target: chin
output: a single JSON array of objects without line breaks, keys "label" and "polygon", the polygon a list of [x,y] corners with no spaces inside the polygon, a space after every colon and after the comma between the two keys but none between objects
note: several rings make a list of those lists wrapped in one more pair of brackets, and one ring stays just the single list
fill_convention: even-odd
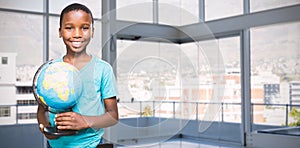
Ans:
[{"label": "chin", "polygon": [[81,47],[79,48],[70,48],[70,51],[76,54],[77,52],[79,54],[85,52],[85,48]]}]

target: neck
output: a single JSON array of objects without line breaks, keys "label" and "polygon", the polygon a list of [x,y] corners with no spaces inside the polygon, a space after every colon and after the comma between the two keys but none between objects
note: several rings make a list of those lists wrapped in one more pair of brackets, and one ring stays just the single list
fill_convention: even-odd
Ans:
[{"label": "neck", "polygon": [[74,66],[79,69],[80,69],[86,65],[91,59],[91,56],[86,53],[78,54],[71,54],[67,53],[63,58],[63,61],[68,63]]}]

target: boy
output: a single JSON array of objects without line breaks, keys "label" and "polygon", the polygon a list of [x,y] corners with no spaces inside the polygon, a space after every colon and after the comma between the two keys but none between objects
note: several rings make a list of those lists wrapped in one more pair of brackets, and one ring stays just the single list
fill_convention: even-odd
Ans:
[{"label": "boy", "polygon": [[[66,55],[56,61],[66,62],[75,66],[80,72],[82,79],[84,88],[81,96],[74,107],[72,112],[68,112],[56,114],[49,113],[49,119],[47,118],[45,109],[39,105],[37,113],[41,131],[43,132],[48,139],[49,145],[54,148],[57,147],[69,148],[86,147],[97,147],[102,141],[102,136],[104,132],[103,128],[111,126],[118,122],[118,112],[116,100],[117,92],[112,69],[110,65],[96,57],[89,55],[86,51],[87,46],[93,36],[93,30],[94,32],[93,23],[94,23],[92,13],[86,6],[76,3],[70,5],[63,9],[60,16],[60,20],[59,37],[63,39],[63,41],[66,46]],[[69,136],[55,136],[44,133],[43,128],[51,125],[56,125],[59,130],[78,130],[78,134]]]}]

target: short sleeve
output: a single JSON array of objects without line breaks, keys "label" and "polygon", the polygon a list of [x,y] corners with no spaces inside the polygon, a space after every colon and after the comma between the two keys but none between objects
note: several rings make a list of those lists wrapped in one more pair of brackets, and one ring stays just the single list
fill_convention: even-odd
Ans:
[{"label": "short sleeve", "polygon": [[103,68],[103,72],[101,80],[101,85],[100,83],[101,87],[100,86],[101,94],[101,98],[103,99],[110,98],[116,96],[117,96],[118,92],[117,94],[117,87],[115,78],[112,68],[109,64],[106,64],[104,70]]}]

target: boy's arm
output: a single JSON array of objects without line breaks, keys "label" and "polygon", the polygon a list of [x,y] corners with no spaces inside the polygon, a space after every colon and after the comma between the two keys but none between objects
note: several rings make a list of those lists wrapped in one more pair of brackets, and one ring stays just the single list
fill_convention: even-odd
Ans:
[{"label": "boy's arm", "polygon": [[44,108],[40,105],[38,105],[37,115],[37,119],[39,124],[40,131],[49,139],[53,139],[57,138],[56,136],[52,136],[45,133],[44,132],[44,127],[46,127],[51,126],[49,121],[47,115],[46,116],[47,113]]},{"label": "boy's arm", "polygon": [[118,113],[118,109],[117,104],[116,97],[114,97],[110,98],[104,99],[104,102],[106,113],[98,117],[87,117],[87,119],[88,127],[97,128],[103,128],[112,126],[118,123],[119,119]]},{"label": "boy's arm", "polygon": [[63,130],[78,130],[88,128],[95,128],[97,129],[109,127],[114,125],[118,123],[119,118],[118,117],[118,110],[117,106],[116,97],[112,97],[110,98],[104,99],[105,111],[106,111],[103,115],[97,116],[84,116],[74,112],[67,112],[59,114],[58,113],[55,120],[56,122],[57,128]]}]

